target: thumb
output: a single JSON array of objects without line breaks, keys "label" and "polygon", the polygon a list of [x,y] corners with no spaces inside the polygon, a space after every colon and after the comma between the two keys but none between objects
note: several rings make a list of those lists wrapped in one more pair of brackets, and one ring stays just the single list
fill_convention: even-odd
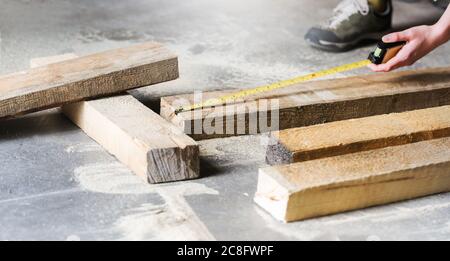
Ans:
[{"label": "thumb", "polygon": [[382,41],[386,43],[396,42],[401,41],[406,41],[410,40],[408,39],[406,31],[401,31],[403,32],[397,32],[393,33],[383,36]]}]

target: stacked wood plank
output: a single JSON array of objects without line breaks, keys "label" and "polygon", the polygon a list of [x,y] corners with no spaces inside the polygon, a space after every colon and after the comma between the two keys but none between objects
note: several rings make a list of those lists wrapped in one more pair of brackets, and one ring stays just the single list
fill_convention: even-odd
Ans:
[{"label": "stacked wood plank", "polygon": [[[198,178],[200,174],[199,165],[199,151],[197,143],[172,124],[163,119],[130,95],[122,94],[118,96],[63,105],[63,113],[92,138],[138,175],[150,183],[156,183]],[[142,53],[145,57],[138,58],[151,64],[143,65],[149,68],[145,75],[138,73],[136,77],[146,78],[148,83],[155,83],[175,79],[178,75],[178,68],[176,64],[177,57],[156,44],[147,44],[141,46],[144,50],[154,48],[158,52]],[[84,59],[72,54],[35,59],[30,61],[31,67],[45,66],[57,69],[57,65],[47,65],[53,63],[64,64],[70,67]],[[118,50],[118,54],[125,60],[128,51]],[[174,60],[171,66],[166,66],[164,61],[168,59]],[[115,92],[118,88],[105,85],[105,87]],[[121,71],[117,75],[111,77],[120,77]]]},{"label": "stacked wood plank", "polygon": [[[46,65],[21,73],[0,77],[0,119],[64,104],[62,111],[79,127],[137,174],[152,183],[199,178],[199,150],[195,140],[278,130],[271,133],[273,143],[267,150],[267,161],[271,164],[289,164],[260,169],[255,201],[280,220],[293,221],[392,202],[442,192],[450,191],[450,105],[450,82],[450,67],[362,76],[300,84],[228,105],[174,114],[178,106],[195,103],[193,95],[182,95],[163,98],[161,102],[161,114],[168,122],[126,93],[112,97],[88,101],[83,100],[122,92],[126,90],[178,78],[177,58],[158,44],[149,43],[133,47],[115,50],[80,58],[66,56],[33,61],[35,65]],[[203,99],[218,97],[230,92],[213,92],[204,94]],[[204,127],[207,122],[214,131]],[[278,124],[273,124],[275,116]]]},{"label": "stacked wood plank", "polygon": [[274,143],[268,147],[266,158],[269,164],[277,164],[294,163],[288,165],[276,166],[260,169],[255,201],[279,220],[288,222],[408,199],[437,193],[450,191],[450,105],[432,108],[328,123],[319,125],[282,130],[271,134]]},{"label": "stacked wood plank", "polygon": [[[320,216],[443,192],[450,191],[450,106],[444,106],[450,104],[450,67],[442,68],[388,73],[305,83],[278,90],[231,104],[181,113],[175,116],[174,111],[181,106],[200,102],[191,95],[181,95],[163,98],[161,102],[161,115],[174,123],[195,139],[217,138],[263,131],[263,126],[251,127],[250,119],[263,117],[265,122],[275,116],[279,117],[279,129],[271,133],[271,144],[268,148],[266,157],[268,164],[287,164],[260,169],[255,202],[277,218],[286,222]],[[214,133],[207,132],[201,127],[206,121],[210,126],[213,121],[219,131]],[[210,92],[203,95],[203,100],[218,97],[231,92]],[[244,133],[228,132],[241,121],[245,121]],[[263,101],[269,104],[278,102],[278,108],[257,106]]]},{"label": "stacked wood plank", "polygon": [[325,215],[403,200],[437,193],[450,191],[450,138],[443,138],[361,152],[285,165],[263,168],[259,170],[258,186],[255,198],[256,203],[280,220],[287,222]]}]

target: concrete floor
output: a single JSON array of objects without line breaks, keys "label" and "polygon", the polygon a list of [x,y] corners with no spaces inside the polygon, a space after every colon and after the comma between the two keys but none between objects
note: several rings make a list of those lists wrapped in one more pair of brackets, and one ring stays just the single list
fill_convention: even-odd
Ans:
[{"label": "concrete floor", "polygon": [[[160,185],[146,185],[63,116],[55,109],[0,123],[0,240],[84,240],[151,239],[286,240],[450,240],[450,193],[444,194],[305,221],[287,224],[279,223],[252,202],[257,180],[257,169],[264,165],[264,151],[260,136],[249,136],[205,141],[201,142],[203,179]],[[278,0],[134,0],[130,1],[0,0],[0,73],[7,73],[27,68],[31,58],[74,52],[79,55],[150,40],[162,42],[179,55],[181,76],[179,80],[159,85],[161,90],[153,91],[143,88],[132,93],[151,108],[157,109],[159,96],[213,89],[248,87],[296,76],[308,72],[364,58],[374,46],[368,46],[344,54],[332,54],[310,49],[303,40],[303,35],[310,26],[326,18],[338,1]],[[396,1],[395,26],[402,27],[435,19],[441,12],[427,3],[406,3]],[[448,66],[450,46],[448,43],[419,62],[413,67]],[[368,73],[365,69],[346,74]]]}]

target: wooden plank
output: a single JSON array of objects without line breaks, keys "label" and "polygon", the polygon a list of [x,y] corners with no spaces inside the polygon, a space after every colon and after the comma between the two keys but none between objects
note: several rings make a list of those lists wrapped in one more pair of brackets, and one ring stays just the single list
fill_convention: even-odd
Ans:
[{"label": "wooden plank", "polygon": [[52,56],[34,58],[30,60],[30,68],[33,68],[45,66],[52,64],[70,60],[73,59],[79,58],[79,56],[74,53],[64,53],[64,54]]},{"label": "wooden plank", "polygon": [[199,148],[195,141],[186,135],[179,129],[159,116],[130,95],[119,96],[72,104],[63,106],[63,112],[67,116],[87,134],[137,174],[152,183],[157,183],[197,178],[199,177]]},{"label": "wooden plank", "polygon": [[177,57],[158,43],[146,43],[129,47],[104,52],[34,68],[26,71],[0,77],[0,118],[6,118],[15,116],[89,98],[103,96],[124,91],[130,89],[175,79],[178,77]]},{"label": "wooden plank", "polygon": [[[138,175],[150,183],[157,183],[198,178],[200,174],[199,169],[199,148],[195,141],[183,133],[177,127],[163,119],[130,95],[124,93],[123,95],[89,101],[85,101],[63,106],[63,112],[88,135],[101,145],[109,152]],[[31,66],[37,66],[48,63],[74,58],[75,54],[66,54],[66,55],[35,59],[30,62]]]},{"label": "wooden plank", "polygon": [[295,128],[278,131],[271,133],[271,142],[267,149],[266,156],[266,162],[272,165],[277,164],[284,164],[334,156],[397,145],[450,136],[450,106],[443,106],[439,107],[361,118],[340,121],[305,127]]},{"label": "wooden plank", "polygon": [[[400,112],[450,104],[450,67],[366,75],[339,79],[318,81],[294,85],[286,88],[267,93],[263,96],[254,96],[241,103],[213,108],[206,108],[198,111],[184,112],[174,116],[174,110],[182,104],[194,104],[194,95],[183,95],[164,97],[161,102],[161,115],[181,128],[196,140],[211,138],[231,136],[239,134],[247,134],[254,131],[268,131],[306,126],[347,119],[364,117],[395,112]],[[274,128],[267,128],[263,125],[254,126],[249,122],[249,118],[266,118],[270,124],[273,110],[279,119],[279,125]],[[204,122],[217,124],[223,132],[206,133],[202,126]],[[203,99],[220,96],[230,91],[204,93]],[[237,133],[236,128],[240,123],[244,123],[244,133]],[[262,106],[263,97],[267,98],[268,106]],[[278,101],[278,109],[270,107]],[[234,132],[226,131],[234,128]]]},{"label": "wooden plank", "polygon": [[437,139],[338,156],[260,169],[259,174],[257,191],[255,197],[255,202],[278,219],[287,222],[321,216],[414,198],[432,194],[450,191],[450,138]]}]

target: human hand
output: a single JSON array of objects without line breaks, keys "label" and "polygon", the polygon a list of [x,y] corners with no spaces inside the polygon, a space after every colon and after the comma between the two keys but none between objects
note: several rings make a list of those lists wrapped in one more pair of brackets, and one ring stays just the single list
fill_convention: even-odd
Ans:
[{"label": "human hand", "polygon": [[402,41],[407,41],[406,45],[390,60],[386,63],[377,65],[373,64],[368,65],[369,68],[376,72],[387,72],[396,69],[400,67],[412,65],[418,60],[426,55],[441,44],[442,44],[441,29],[437,25],[429,26],[424,25],[411,28],[401,32],[392,33],[385,36],[381,39],[386,43]]}]

